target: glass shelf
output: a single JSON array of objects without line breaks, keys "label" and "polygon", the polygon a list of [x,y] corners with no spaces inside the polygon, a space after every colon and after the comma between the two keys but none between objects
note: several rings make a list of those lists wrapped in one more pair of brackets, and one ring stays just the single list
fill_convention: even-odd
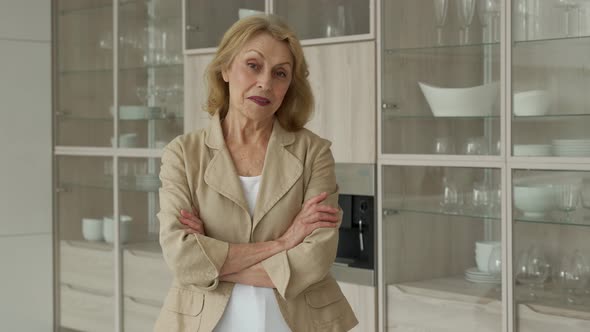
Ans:
[{"label": "glass shelf", "polygon": [[[151,65],[132,67],[123,67],[119,68],[119,71],[135,71],[139,70],[160,69],[183,69],[183,63],[174,63],[172,64],[165,64]],[[60,70],[59,73],[61,75],[82,74],[101,73],[113,73],[113,68],[99,68],[97,69],[74,69]]]},{"label": "glass shelf", "polygon": [[384,49],[384,54],[388,55],[392,55],[401,53],[405,52],[428,51],[449,50],[463,49],[467,49],[471,48],[478,49],[485,46],[500,46],[500,42],[494,42],[490,43],[485,43],[463,44],[437,45],[433,46],[429,45],[430,46],[416,47],[407,47]]},{"label": "glass shelf", "polygon": [[[107,121],[111,122],[115,119],[111,117],[87,117],[71,115],[59,115],[57,116],[60,120],[69,121],[81,121],[85,122],[90,121],[90,122],[95,121]],[[145,121],[149,120],[162,121],[180,119],[184,119],[184,115],[171,114],[169,115],[165,115],[162,117],[147,117],[139,119],[117,119],[120,121]]]},{"label": "glass shelf", "polygon": [[455,213],[446,212],[442,211],[421,209],[405,208],[383,208],[383,216],[389,216],[401,213],[401,212],[423,214],[442,216],[455,217],[472,218],[484,220],[494,220],[499,221],[501,220],[499,216],[484,215],[475,213],[472,213],[468,211],[463,211]]},{"label": "glass shelf", "polygon": [[[76,182],[62,182],[59,186],[61,189],[61,191],[68,191],[74,188],[80,188],[108,190],[113,190],[113,180],[111,176],[102,176],[102,178],[98,180],[91,182],[82,183]],[[159,179],[157,185],[151,185],[136,184],[136,176],[119,176],[119,190],[123,191],[136,192],[157,192],[160,186]],[[157,178],[157,175],[154,175],[154,178]]]},{"label": "glass shelf", "polygon": [[395,114],[396,110],[384,109],[382,114],[388,118],[399,119],[406,119],[410,120],[413,119],[436,120],[463,120],[486,119],[498,119],[501,117],[497,115],[483,116],[467,116],[457,117],[453,116],[445,117],[436,117],[432,115],[422,115],[400,114]]},{"label": "glass shelf", "polygon": [[456,208],[456,211],[447,211],[441,210],[440,204],[442,197],[438,196],[405,197],[402,202],[397,199],[389,201],[390,202],[384,201],[383,215],[388,216],[398,214],[402,212],[433,215],[442,216],[472,218],[486,220],[501,220],[500,216],[499,205],[496,212],[493,207],[489,207],[488,213],[484,213],[477,208],[471,205],[472,197],[466,195],[462,198],[465,202]]},{"label": "glass shelf", "polygon": [[[64,16],[64,15],[79,14],[95,11],[108,9],[112,9],[112,1],[107,3],[97,5],[80,7],[81,8],[64,9],[59,11],[59,15]],[[138,1],[121,1],[120,6],[135,4],[146,2],[145,0]]]},{"label": "glass shelf", "polygon": [[550,121],[557,119],[573,119],[583,117],[589,117],[590,113],[577,113],[573,114],[551,114],[539,115],[523,116],[519,116],[513,115],[512,117],[514,121],[524,121],[528,120],[537,121],[541,120],[541,121],[545,120]]},{"label": "glass shelf", "polygon": [[559,225],[568,226],[573,226],[590,227],[590,214],[581,220],[577,220],[574,222],[558,221],[558,220],[546,218],[542,219],[536,219],[521,217],[514,218],[514,221],[521,223],[545,224]]},{"label": "glass shelf", "polygon": [[576,42],[580,45],[590,47],[590,36],[577,36],[573,37],[557,37],[553,38],[535,39],[523,40],[513,41],[513,47],[517,47],[520,45],[528,45],[541,44],[557,42]]}]

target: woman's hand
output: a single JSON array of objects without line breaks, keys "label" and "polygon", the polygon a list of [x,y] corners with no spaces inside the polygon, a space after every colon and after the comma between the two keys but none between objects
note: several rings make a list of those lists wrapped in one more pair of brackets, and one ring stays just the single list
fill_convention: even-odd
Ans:
[{"label": "woman's hand", "polygon": [[200,234],[205,235],[205,229],[202,220],[200,220],[199,215],[195,208],[193,206],[193,214],[183,209],[181,209],[180,213],[182,215],[177,218],[182,224],[186,226],[186,233],[189,234],[197,233]]},{"label": "woman's hand", "polygon": [[338,226],[339,216],[338,217],[339,209],[324,205],[319,205],[329,196],[325,191],[317,196],[313,197],[304,203],[301,210],[287,230],[279,239],[286,247],[287,249],[291,249],[301,243],[304,239],[306,237],[318,228],[334,228]]}]

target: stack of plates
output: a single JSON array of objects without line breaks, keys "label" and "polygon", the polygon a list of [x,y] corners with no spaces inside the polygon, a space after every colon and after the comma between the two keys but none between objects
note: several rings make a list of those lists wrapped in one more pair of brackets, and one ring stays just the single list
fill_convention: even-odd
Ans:
[{"label": "stack of plates", "polygon": [[576,157],[583,157],[590,156],[590,139],[557,139],[552,141],[553,152],[555,156]]},{"label": "stack of plates", "polygon": [[158,175],[150,174],[148,175],[139,175],[135,177],[136,186],[138,189],[147,190],[157,190],[160,186],[161,184]]},{"label": "stack of plates", "polygon": [[552,149],[552,145],[546,144],[514,144],[513,151],[515,156],[550,156]]},{"label": "stack of plates", "polygon": [[501,276],[495,276],[486,272],[483,272],[477,269],[476,267],[472,267],[465,270],[465,279],[468,281],[476,283],[488,283],[497,284],[501,283]]}]

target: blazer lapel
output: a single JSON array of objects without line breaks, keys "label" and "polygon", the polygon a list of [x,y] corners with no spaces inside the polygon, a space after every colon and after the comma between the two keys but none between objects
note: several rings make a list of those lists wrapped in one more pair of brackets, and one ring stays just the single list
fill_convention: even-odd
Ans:
[{"label": "blazer lapel", "polygon": [[206,169],[204,177],[205,183],[211,188],[232,201],[239,206],[249,214],[249,210],[233,161],[225,143],[218,113],[213,117],[207,130],[206,145],[213,150],[214,154]]},{"label": "blazer lapel", "polygon": [[271,137],[268,144],[262,175],[262,180],[259,189],[256,206],[254,211],[253,226],[253,230],[264,216],[289,190],[293,186],[303,173],[303,166],[301,161],[285,148],[295,141],[295,135],[284,130],[276,119],[275,120]]}]

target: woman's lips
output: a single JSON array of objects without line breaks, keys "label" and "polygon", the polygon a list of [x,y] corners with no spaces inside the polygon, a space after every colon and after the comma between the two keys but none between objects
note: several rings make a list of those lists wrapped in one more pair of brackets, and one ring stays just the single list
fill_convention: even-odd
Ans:
[{"label": "woman's lips", "polygon": [[252,96],[247,98],[250,100],[251,100],[261,106],[266,106],[266,105],[270,104],[270,100],[266,98],[259,96]]}]

